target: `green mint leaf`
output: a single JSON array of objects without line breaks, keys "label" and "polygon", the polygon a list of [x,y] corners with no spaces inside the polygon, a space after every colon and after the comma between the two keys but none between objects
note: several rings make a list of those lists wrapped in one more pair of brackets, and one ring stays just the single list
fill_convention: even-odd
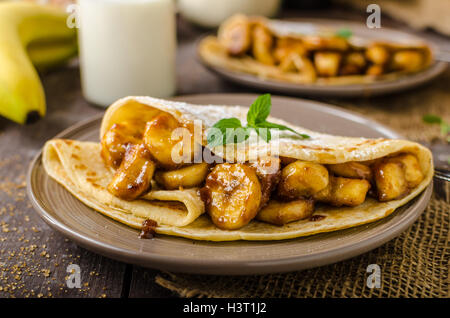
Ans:
[{"label": "green mint leaf", "polygon": [[227,142],[227,129],[233,129],[242,128],[240,120],[236,118],[226,118],[221,120],[214,124],[212,128],[208,130],[207,138],[208,146],[210,147],[214,147],[228,143]]},{"label": "green mint leaf", "polygon": [[245,141],[249,138],[250,134],[250,129],[249,129],[245,127],[240,127],[236,128],[228,128],[225,133],[224,138],[225,136],[224,143],[224,144],[228,144],[232,143],[236,144]]},{"label": "green mint leaf", "polygon": [[[224,143],[224,136],[222,132],[216,128],[208,131],[207,139],[208,147],[213,148],[217,146],[225,144]],[[217,134],[212,132],[214,130],[216,130],[218,132]]]},{"label": "green mint leaf", "polygon": [[303,139],[307,139],[311,137],[308,135],[299,133],[292,129],[286,126],[278,124],[265,121],[265,122],[258,124],[258,127],[265,128],[275,128],[281,130],[286,130],[290,131],[303,138]]},{"label": "green mint leaf", "polygon": [[346,39],[350,38],[353,34],[351,30],[347,28],[340,28],[342,29],[337,30],[335,34],[337,34],[335,35]]},{"label": "green mint leaf", "polygon": [[269,128],[255,128],[255,130],[260,138],[261,138],[266,142],[268,143],[271,139],[271,133]]},{"label": "green mint leaf", "polygon": [[427,114],[423,116],[422,119],[425,123],[433,124],[437,123],[438,124],[442,123],[442,118],[439,116],[431,114]]},{"label": "green mint leaf", "polygon": [[224,130],[228,128],[239,128],[243,126],[238,118],[224,118],[226,119],[222,119],[212,126],[215,128],[217,128],[221,130]]},{"label": "green mint leaf", "polygon": [[247,114],[247,122],[249,127],[256,126],[259,122],[264,122],[269,115],[271,110],[271,94],[265,94],[258,97],[252,104]]}]

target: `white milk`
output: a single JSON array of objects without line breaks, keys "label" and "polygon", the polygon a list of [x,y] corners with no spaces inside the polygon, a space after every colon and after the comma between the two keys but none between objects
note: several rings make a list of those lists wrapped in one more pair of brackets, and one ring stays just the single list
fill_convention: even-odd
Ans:
[{"label": "white milk", "polygon": [[87,100],[96,104],[107,106],[118,99],[130,95],[146,95],[156,97],[169,97],[175,93],[175,66],[176,44],[175,12],[173,0],[78,0],[79,36],[81,78],[83,93]]}]

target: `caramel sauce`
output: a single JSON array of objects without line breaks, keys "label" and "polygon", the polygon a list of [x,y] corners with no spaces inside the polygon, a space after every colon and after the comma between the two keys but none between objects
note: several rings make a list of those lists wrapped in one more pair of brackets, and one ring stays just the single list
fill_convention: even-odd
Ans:
[{"label": "caramel sauce", "polygon": [[322,215],[312,215],[309,219],[309,221],[313,221],[313,222],[322,220],[326,218],[326,216]]},{"label": "caramel sauce", "polygon": [[157,226],[157,222],[151,219],[145,219],[142,224],[141,233],[139,234],[139,238],[142,239],[150,239],[154,237],[156,233],[156,231],[155,230]]}]

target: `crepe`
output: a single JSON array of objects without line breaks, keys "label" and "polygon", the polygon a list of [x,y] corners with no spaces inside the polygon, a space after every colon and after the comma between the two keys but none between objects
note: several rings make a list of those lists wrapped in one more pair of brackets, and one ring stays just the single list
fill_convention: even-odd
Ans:
[{"label": "crepe", "polygon": [[[419,144],[404,140],[374,139],[341,137],[318,133],[269,117],[270,121],[287,125],[298,132],[308,134],[310,139],[301,139],[289,131],[274,132],[274,138],[268,143],[260,143],[237,144],[237,148],[232,155],[219,147],[211,149],[215,154],[231,161],[253,152],[260,153],[266,151],[279,137],[279,148],[280,156],[325,164],[334,164],[355,161],[363,162],[403,152],[414,154],[418,159],[424,178],[409,194],[399,199],[383,202],[368,197],[361,205],[354,207],[336,207],[321,205],[316,208],[313,217],[279,226],[254,220],[238,230],[223,230],[215,226],[205,211],[205,207],[197,188],[174,190],[161,190],[156,186],[148,193],[137,200],[129,201],[122,200],[110,194],[106,188],[113,175],[112,169],[106,167],[100,155],[101,147],[99,143],[57,139],[48,141],[43,150],[43,162],[46,172],[82,202],[95,210],[120,222],[139,229],[145,219],[151,219],[157,222],[156,233],[177,236],[199,240],[221,241],[242,240],[277,240],[286,239],[343,229],[375,221],[387,216],[422,192],[432,180],[433,172],[432,156],[429,150]],[[194,105],[146,97],[127,97],[116,102],[106,111],[100,130],[100,137],[115,123],[134,119],[149,120],[161,113],[170,113],[181,123],[191,125],[196,120],[200,120],[206,129],[222,118],[238,117],[244,125],[248,108],[236,106]],[[206,147],[206,139],[202,143]]]},{"label": "crepe", "polygon": [[[248,17],[238,14],[224,22],[219,29],[218,36],[210,35],[201,40],[198,47],[198,53],[202,61],[208,66],[245,74],[251,74],[259,78],[279,81],[296,84],[337,85],[367,84],[380,81],[391,81],[403,76],[423,70],[430,66],[433,60],[432,52],[426,44],[420,41],[412,40],[397,43],[387,40],[383,41],[379,40],[371,42],[364,38],[353,37],[348,40],[348,44],[356,51],[360,51],[364,48],[375,44],[387,47],[390,51],[406,50],[421,51],[423,55],[422,65],[413,70],[395,70],[385,71],[381,74],[374,75],[366,74],[361,69],[362,74],[341,74],[333,76],[322,76],[318,74],[313,76],[306,71],[283,71],[278,64],[273,65],[261,62],[250,54],[251,49],[245,53],[237,55],[230,55],[226,48],[220,40],[220,32],[225,33],[224,29],[235,21],[246,20],[250,23],[258,23],[264,25],[274,36],[282,38],[287,37],[300,40],[305,36],[310,36],[308,27],[302,27],[293,22],[270,20],[260,17]],[[323,33],[316,36],[326,38],[334,35],[328,29]],[[344,55],[352,50],[336,50]],[[317,51],[328,52],[336,51],[332,48]],[[306,58],[314,64],[313,57]],[[309,49],[309,55],[317,50]],[[381,67],[389,68],[388,62]],[[271,53],[275,52],[274,46]],[[303,34],[304,30],[309,32]]]}]

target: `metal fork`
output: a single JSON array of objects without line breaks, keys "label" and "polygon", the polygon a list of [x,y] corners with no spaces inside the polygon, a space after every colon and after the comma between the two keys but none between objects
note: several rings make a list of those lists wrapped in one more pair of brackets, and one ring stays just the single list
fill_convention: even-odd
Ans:
[{"label": "metal fork", "polygon": [[447,171],[441,170],[438,168],[435,169],[434,180],[434,186],[435,192],[438,198],[445,200],[448,204],[450,201],[450,173],[447,169]]},{"label": "metal fork", "polygon": [[450,145],[447,143],[438,142],[440,143],[430,143],[422,142],[423,145],[427,147],[432,151],[433,155],[434,163],[435,167],[434,182],[434,189],[435,193],[439,199],[444,199],[448,204],[450,201],[450,166],[449,162],[450,158]]}]

